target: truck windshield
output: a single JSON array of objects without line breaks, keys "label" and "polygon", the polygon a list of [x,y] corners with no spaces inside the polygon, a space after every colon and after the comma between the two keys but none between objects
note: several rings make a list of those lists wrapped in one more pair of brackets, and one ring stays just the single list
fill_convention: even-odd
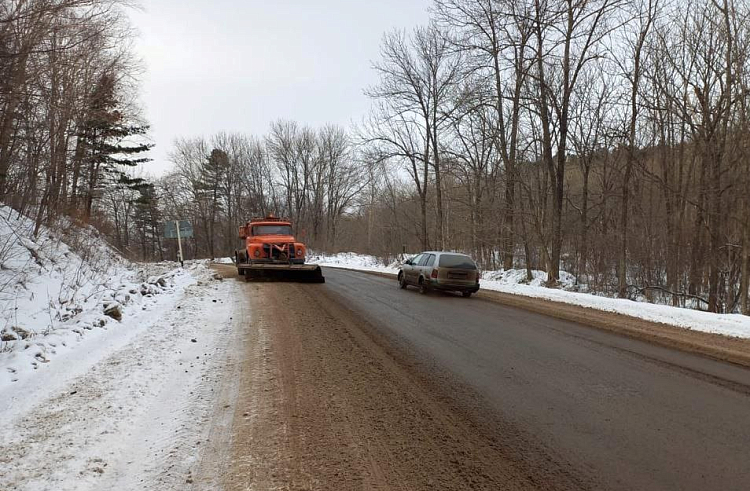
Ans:
[{"label": "truck windshield", "polygon": [[292,235],[292,230],[290,225],[258,225],[252,227],[252,236],[265,235]]},{"label": "truck windshield", "polygon": [[473,270],[477,268],[474,262],[470,257],[462,255],[454,254],[441,254],[439,260],[439,266],[442,267],[468,269]]}]

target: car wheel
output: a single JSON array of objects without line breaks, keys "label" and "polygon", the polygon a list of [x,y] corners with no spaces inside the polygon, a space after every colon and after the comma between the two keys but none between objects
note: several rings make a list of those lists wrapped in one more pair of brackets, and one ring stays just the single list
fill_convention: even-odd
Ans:
[{"label": "car wheel", "polygon": [[419,292],[422,294],[426,294],[428,290],[424,281],[421,277],[419,280]]},{"label": "car wheel", "polygon": [[464,291],[463,293],[462,291],[462,296],[466,298],[469,298],[472,294],[472,292],[468,291]]},{"label": "car wheel", "polygon": [[398,276],[398,283],[400,288],[402,289],[406,289],[407,285],[404,275],[401,271]]}]

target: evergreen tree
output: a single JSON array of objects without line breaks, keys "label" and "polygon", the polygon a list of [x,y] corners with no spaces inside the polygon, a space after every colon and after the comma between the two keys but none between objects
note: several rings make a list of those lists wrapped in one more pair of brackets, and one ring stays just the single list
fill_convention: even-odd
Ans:
[{"label": "evergreen tree", "polygon": [[134,202],[135,213],[134,220],[138,232],[141,249],[141,256],[144,261],[157,258],[163,260],[163,250],[159,231],[162,220],[162,215],[160,210],[159,199],[154,184],[143,182],[136,185],[138,196]]},{"label": "evergreen tree", "polygon": [[98,80],[91,94],[86,120],[82,123],[78,141],[87,174],[84,178],[87,182],[85,212],[86,218],[90,217],[94,200],[103,188],[112,185],[124,185],[134,189],[143,183],[143,179],[134,179],[128,176],[127,169],[151,160],[140,156],[154,145],[142,143],[132,143],[129,138],[145,135],[148,129],[145,125],[131,124],[120,110],[121,102],[117,97],[117,86],[115,78],[112,74],[104,74]]},{"label": "evergreen tree", "polygon": [[227,176],[229,165],[229,159],[226,151],[214,148],[201,170],[200,180],[196,186],[198,196],[206,211],[208,230],[208,239],[209,251],[212,257],[215,257],[214,251],[215,237],[215,224],[218,214],[225,209],[224,205],[222,201],[224,195],[221,191]]}]

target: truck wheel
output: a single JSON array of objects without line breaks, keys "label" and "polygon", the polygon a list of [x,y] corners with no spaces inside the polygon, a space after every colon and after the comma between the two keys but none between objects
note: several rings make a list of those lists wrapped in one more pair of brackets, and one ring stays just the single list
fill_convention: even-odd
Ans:
[{"label": "truck wheel", "polygon": [[472,292],[468,291],[464,291],[463,293],[462,291],[462,296],[466,298],[469,298],[472,294]]}]

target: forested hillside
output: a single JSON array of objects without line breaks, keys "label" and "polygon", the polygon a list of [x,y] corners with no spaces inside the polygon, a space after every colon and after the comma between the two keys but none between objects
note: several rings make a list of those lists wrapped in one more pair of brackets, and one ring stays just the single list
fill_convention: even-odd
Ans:
[{"label": "forested hillside", "polygon": [[331,125],[314,128],[287,119],[270,122],[266,134],[186,135],[171,147],[172,171],[149,185],[127,169],[147,146],[136,138],[146,129],[129,103],[129,79],[135,73],[124,40],[129,34],[116,2],[62,0],[43,2],[3,1],[0,68],[0,192],[4,201],[20,209],[32,208],[39,221],[62,211],[95,221],[130,256],[145,259],[174,258],[174,245],[160,238],[163,220],[189,219],[197,235],[186,244],[189,257],[228,256],[237,244],[236,227],[253,216],[270,213],[291,217],[301,238],[317,251],[358,251],[385,257],[426,248],[463,250],[474,255],[486,269],[546,269],[553,285],[562,270],[574,274],[584,290],[624,297],[643,295],[654,301],[715,311],[747,313],[750,245],[750,2],[723,0],[434,0],[430,24],[383,35],[380,58],[370,61],[378,82],[362,88],[372,101],[372,112],[348,128]]},{"label": "forested hillside", "polygon": [[132,169],[149,159],[142,156],[151,147],[145,139],[147,128],[138,115],[136,78],[140,70],[131,50],[133,35],[125,10],[132,4],[127,0],[3,0],[0,4],[0,201],[12,206],[19,214],[35,217],[35,235],[43,223],[50,223],[63,213],[104,227],[106,220],[95,212],[101,208],[101,200],[105,193],[120,188],[147,194],[150,185],[134,176]]}]

